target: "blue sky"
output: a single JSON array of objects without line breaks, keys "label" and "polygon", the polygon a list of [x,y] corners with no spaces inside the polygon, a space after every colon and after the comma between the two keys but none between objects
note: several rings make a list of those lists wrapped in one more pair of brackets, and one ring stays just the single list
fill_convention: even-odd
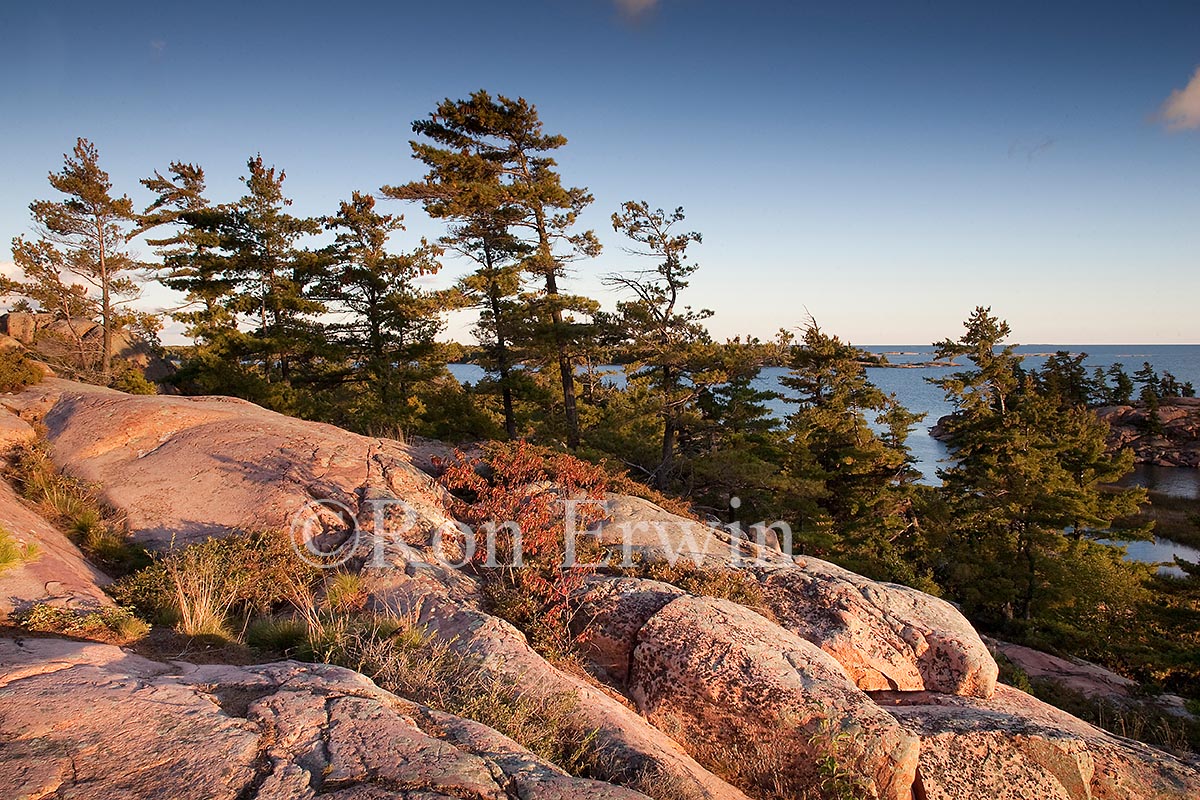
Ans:
[{"label": "blue sky", "polygon": [[[810,311],[825,328],[859,343],[921,343],[955,334],[972,306],[987,303],[1011,322],[1018,340],[1031,343],[1200,342],[1200,77],[1200,5],[1195,3],[721,2],[706,0],[542,0],[520,3],[460,1],[455,3],[241,3],[7,4],[0,12],[3,125],[0,129],[0,262],[12,237],[29,229],[27,203],[51,193],[44,179],[80,135],[93,140],[119,189],[146,203],[137,179],[177,158],[204,165],[215,200],[234,199],[245,160],[256,152],[285,169],[298,213],[325,214],[352,191],[418,178],[421,169],[409,156],[410,124],[441,100],[479,89],[526,97],[537,105],[548,128],[570,138],[558,157],[566,181],[589,187],[597,200],[583,219],[607,245],[600,259],[578,265],[575,287],[613,304],[597,277],[630,265],[607,219],[624,199],[686,207],[689,226],[705,234],[690,301],[717,311],[710,328],[720,337],[797,326]],[[411,222],[398,247],[439,230],[416,209],[394,204]],[[445,280],[466,267],[450,262]]]}]

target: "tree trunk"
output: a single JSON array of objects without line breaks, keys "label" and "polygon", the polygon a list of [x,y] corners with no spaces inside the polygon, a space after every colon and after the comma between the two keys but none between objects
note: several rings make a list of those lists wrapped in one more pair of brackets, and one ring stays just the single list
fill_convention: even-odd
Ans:
[{"label": "tree trunk", "polygon": [[102,356],[101,365],[102,375],[106,382],[111,375],[112,355],[112,335],[111,312],[110,283],[107,268],[107,256],[104,240],[103,221],[97,216],[97,228],[99,247],[99,257],[100,279],[102,294]]},{"label": "tree trunk", "polygon": [[670,405],[672,373],[670,367],[662,366],[664,399],[663,414],[664,430],[662,442],[660,466],[655,470],[654,481],[655,487],[661,490],[666,488],[667,479],[673,467],[675,445],[678,425],[673,411]]},{"label": "tree trunk", "polygon": [[545,218],[543,209],[539,207],[536,211],[537,230],[539,238],[539,250],[546,282],[546,292],[551,301],[551,318],[563,392],[565,415],[567,426],[567,444],[570,449],[577,449],[580,443],[580,438],[575,387],[574,371],[564,331],[564,321],[562,310],[553,299],[558,296],[554,259],[545,225]]}]

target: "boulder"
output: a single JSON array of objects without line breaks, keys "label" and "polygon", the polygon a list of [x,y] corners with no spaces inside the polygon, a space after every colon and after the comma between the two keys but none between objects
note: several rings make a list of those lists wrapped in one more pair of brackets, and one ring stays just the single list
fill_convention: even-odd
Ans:
[{"label": "boulder", "polygon": [[[101,487],[104,501],[125,513],[134,538],[159,549],[266,527],[288,529],[295,514],[316,499],[341,503],[347,518],[329,515],[322,521],[332,534],[357,536],[355,566],[359,567],[373,608],[402,615],[414,613],[459,654],[479,661],[481,670],[513,681],[520,691],[542,694],[578,693],[581,724],[598,730],[598,743],[619,761],[679,783],[681,796],[714,800],[746,800],[742,794],[703,769],[672,740],[600,688],[554,668],[530,647],[522,634],[507,623],[479,610],[476,582],[446,563],[462,558],[453,535],[446,538],[444,551],[439,551],[437,535],[448,530],[457,533],[443,503],[442,489],[414,465],[404,443],[352,434],[332,426],[289,418],[240,400],[216,397],[133,396],[58,379],[9,399],[10,407],[30,415],[43,412],[54,461],[70,474]],[[395,501],[404,501],[403,511],[376,530],[376,513]]]},{"label": "boulder", "polygon": [[868,796],[899,800],[911,799],[918,757],[918,740],[852,684],[840,665],[818,647],[743,607],[725,600],[682,596],[668,603],[641,626],[629,671],[629,693],[642,712],[662,729],[675,731],[691,750],[714,760],[727,762],[752,756],[760,762],[775,759],[764,768],[785,780],[814,786],[821,778],[821,764],[830,758],[857,779]]},{"label": "boulder", "polygon": [[461,657],[474,662],[479,670],[492,677],[511,683],[523,694],[547,700],[567,694],[579,699],[573,713],[581,728],[595,731],[596,744],[606,760],[628,779],[654,774],[657,784],[671,783],[674,796],[699,800],[747,800],[746,796],[702,767],[676,741],[634,711],[620,697],[588,681],[555,668],[533,650],[522,633],[507,622],[461,603],[440,599],[431,590],[418,595],[416,582],[399,582],[386,591],[376,590],[374,602],[399,615],[415,614],[417,620]]},{"label": "boulder", "polygon": [[577,646],[603,680],[624,690],[628,685],[632,657],[639,640],[640,631],[649,620],[671,601],[686,594],[683,590],[666,583],[632,578],[615,578],[591,580],[580,594],[579,605],[571,625]]},{"label": "boulder", "polygon": [[0,327],[3,333],[24,345],[32,345],[39,323],[39,319],[48,319],[49,315],[26,312],[9,312],[0,317]]},{"label": "boulder", "polygon": [[646,500],[613,495],[610,499],[611,518],[596,531],[600,543],[614,549],[622,546],[644,557],[674,561],[681,558],[709,569],[741,568],[762,585],[767,606],[783,627],[812,642],[834,657],[862,690],[936,691],[985,697],[994,689],[998,669],[989,651],[967,620],[951,604],[909,587],[873,581],[824,561],[806,556],[791,557],[759,542],[758,532],[734,537],[728,530],[674,515]]},{"label": "boulder", "polygon": [[438,490],[427,475],[413,467],[402,443],[362,436],[327,425],[290,418],[238,399],[217,397],[138,396],[53,378],[8,400],[7,405],[22,414],[43,412],[53,459],[65,472],[100,487],[104,501],[125,513],[134,539],[158,549],[181,545],[212,536],[257,529],[284,529],[315,500],[339,504],[365,529],[386,500],[402,498],[413,511],[411,530],[396,530],[397,534],[419,540],[447,521]]},{"label": "boulder", "polygon": [[841,664],[859,688],[866,690],[934,691],[988,698],[995,689],[998,668],[986,646],[966,619],[951,604],[909,587],[873,581],[818,559],[801,556],[792,564],[757,564],[749,569],[762,585],[768,606],[782,626],[821,647]]},{"label": "boulder", "polygon": [[1195,468],[1200,466],[1200,398],[1163,398],[1157,410],[1162,433],[1148,431],[1149,411],[1143,404],[1100,407],[1096,411],[1098,417],[1109,424],[1108,445],[1111,450],[1127,448],[1133,451],[1136,462],[1163,466]]},{"label": "boulder", "polygon": [[248,667],[156,663],[109,646],[50,640],[0,640],[0,653],[0,797],[142,798],[195,796],[209,798],[372,798],[504,800],[512,796],[539,800],[646,800],[643,794],[608,784],[571,777],[498,733],[477,723],[435,712],[384,691],[359,674],[335,667],[284,662]]},{"label": "boulder", "polygon": [[18,416],[6,410],[0,410],[0,456],[11,450],[14,446],[31,441],[36,438],[36,431],[29,423]]},{"label": "boulder", "polygon": [[991,700],[927,693],[877,693],[872,696],[921,741],[918,775],[919,795],[930,800],[959,800],[966,797],[986,797],[1001,800],[1190,800],[1200,796],[1200,771],[1195,766],[1149,746],[1111,735],[1011,687],[1000,685]]}]

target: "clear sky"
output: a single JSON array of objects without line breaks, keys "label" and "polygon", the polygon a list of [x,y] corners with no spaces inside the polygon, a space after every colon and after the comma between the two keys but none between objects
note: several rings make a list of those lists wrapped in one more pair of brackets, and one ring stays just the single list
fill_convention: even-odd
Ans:
[{"label": "clear sky", "polygon": [[[1200,343],[1200,76],[1200,4],[1193,2],[777,2],[698,0],[535,0],[520,2],[157,3],[8,2],[1,8],[0,263],[10,258],[7,243],[29,227],[27,203],[52,194],[44,179],[80,135],[94,140],[119,190],[147,203],[137,179],[177,158],[204,165],[214,200],[235,199],[246,158],[257,152],[284,169],[297,213],[330,213],[351,191],[414,179],[422,172],[409,155],[410,124],[445,98],[482,88],[535,102],[548,128],[570,138],[558,157],[566,182],[589,187],[597,200],[582,220],[606,243],[604,256],[578,266],[575,287],[613,302],[596,277],[630,264],[607,219],[620,202],[633,198],[687,210],[689,226],[705,234],[689,301],[715,310],[713,334],[768,336],[813,314],[823,327],[859,343],[920,343],[955,334],[972,306],[987,303],[1011,322],[1018,340],[1030,343]],[[396,245],[438,228],[398,202],[411,224]],[[466,268],[451,262],[446,278]]]}]

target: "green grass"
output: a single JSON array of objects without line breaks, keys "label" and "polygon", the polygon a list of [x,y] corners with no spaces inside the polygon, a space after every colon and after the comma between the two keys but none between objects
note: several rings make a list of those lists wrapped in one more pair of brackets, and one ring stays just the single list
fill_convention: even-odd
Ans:
[{"label": "green grass", "polygon": [[16,623],[22,627],[32,631],[57,634],[121,645],[128,644],[145,636],[149,631],[149,625],[127,608],[120,607],[83,611],[62,608],[45,604],[38,604],[13,615]]},{"label": "green grass", "polygon": [[0,572],[12,567],[35,560],[40,552],[35,542],[21,542],[16,539],[11,532],[0,525]]},{"label": "green grass", "polygon": [[44,438],[16,446],[9,456],[5,475],[26,499],[35,505],[42,515],[66,533],[89,558],[111,575],[124,575],[143,567],[151,561],[145,549],[131,540],[127,533],[124,516],[112,509],[105,507],[91,487],[60,472],[51,461],[49,445]]}]

